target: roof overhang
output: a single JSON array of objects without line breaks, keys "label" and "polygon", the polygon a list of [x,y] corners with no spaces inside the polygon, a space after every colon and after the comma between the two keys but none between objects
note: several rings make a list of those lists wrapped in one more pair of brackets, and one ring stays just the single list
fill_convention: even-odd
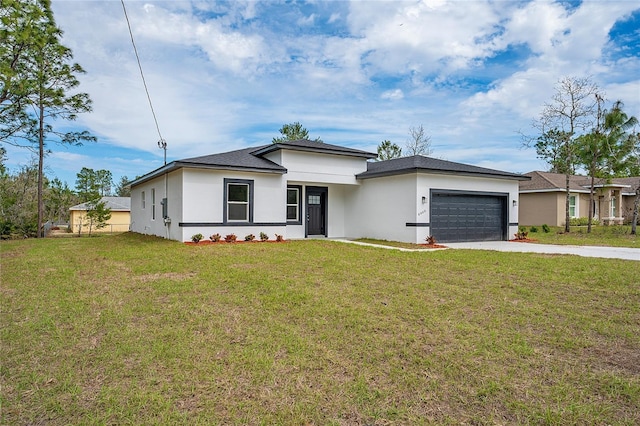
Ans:
[{"label": "roof overhang", "polygon": [[478,177],[495,179],[508,180],[527,181],[531,179],[529,176],[521,175],[504,175],[488,173],[465,171],[446,170],[415,167],[406,169],[375,172],[364,172],[356,175],[356,179],[366,179],[389,176],[418,173],[451,175],[473,177]]},{"label": "roof overhang", "polygon": [[326,148],[302,146],[293,144],[289,144],[285,143],[276,143],[261,148],[251,153],[252,155],[260,156],[283,149],[287,150],[317,153],[322,154],[327,154],[356,157],[369,159],[373,159],[377,157],[377,154],[370,153],[363,151],[352,150],[347,148],[343,149],[339,147],[332,145]]},{"label": "roof overhang", "polygon": [[[551,193],[555,192],[562,193],[566,193],[566,189],[564,188],[549,188],[545,189],[539,189],[523,190],[519,190],[520,195],[521,194],[530,193]],[[570,189],[570,193],[588,194],[591,192],[588,190],[580,190]]]},{"label": "roof overhang", "polygon": [[236,171],[256,173],[277,174],[281,175],[287,173],[286,169],[272,169],[248,167],[221,165],[196,163],[179,161],[174,161],[128,183],[132,188],[143,183],[154,179],[161,176],[183,168],[202,169],[215,170]]}]

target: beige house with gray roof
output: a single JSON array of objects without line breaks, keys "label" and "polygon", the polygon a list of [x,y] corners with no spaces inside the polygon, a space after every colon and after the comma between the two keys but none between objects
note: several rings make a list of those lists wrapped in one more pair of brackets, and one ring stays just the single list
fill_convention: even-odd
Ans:
[{"label": "beige house with gray roof", "polygon": [[[532,179],[519,182],[519,192],[520,212],[519,219],[520,225],[526,226],[546,224],[552,226],[565,226],[566,178],[564,174],[536,171],[524,174]],[[629,223],[631,219],[636,188],[640,185],[640,176],[629,178],[615,178],[608,180],[595,178],[594,205],[594,217],[604,225]],[[588,217],[591,181],[591,177],[571,175],[570,180],[570,218]]]}]

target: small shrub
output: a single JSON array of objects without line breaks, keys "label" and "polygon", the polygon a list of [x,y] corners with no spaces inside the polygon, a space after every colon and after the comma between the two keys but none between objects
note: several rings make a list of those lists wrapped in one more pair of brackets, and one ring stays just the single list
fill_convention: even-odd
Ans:
[{"label": "small shrub", "polygon": [[526,228],[522,227],[521,226],[516,234],[514,234],[516,240],[526,240],[528,236],[528,231],[526,231]]},{"label": "small shrub", "polygon": [[[570,226],[587,226],[588,224],[588,217],[578,217],[576,218],[571,218],[569,222]],[[599,220],[594,218],[592,220],[592,225],[599,225]]]},{"label": "small shrub", "polygon": [[196,234],[194,234],[191,238],[192,242],[197,243],[203,239],[204,238],[202,234],[200,233]]},{"label": "small shrub", "polygon": [[217,234],[214,234],[209,237],[212,242],[219,242],[221,239],[221,235],[219,233],[215,233]]},{"label": "small shrub", "polygon": [[254,241],[255,239],[255,235],[251,234],[249,234],[244,237],[244,240],[250,242],[250,241]]},{"label": "small shrub", "polygon": [[529,230],[529,232],[533,233],[537,233],[538,232],[538,228],[535,226],[531,226]]},{"label": "small shrub", "polygon": [[238,237],[234,234],[229,234],[225,236],[225,242],[230,243],[236,242],[237,238]]},{"label": "small shrub", "polygon": [[282,235],[276,234],[276,240],[277,242],[281,242],[285,240],[284,239]]},{"label": "small shrub", "polygon": [[260,240],[263,242],[268,241],[269,237],[266,233],[262,232],[260,232]]},{"label": "small shrub", "polygon": [[428,236],[426,239],[427,244],[429,245],[433,245],[437,244],[437,241],[435,237],[433,236]]},{"label": "small shrub", "polygon": [[543,224],[542,227],[543,232],[545,233],[549,233],[551,229],[550,228],[547,224]]}]

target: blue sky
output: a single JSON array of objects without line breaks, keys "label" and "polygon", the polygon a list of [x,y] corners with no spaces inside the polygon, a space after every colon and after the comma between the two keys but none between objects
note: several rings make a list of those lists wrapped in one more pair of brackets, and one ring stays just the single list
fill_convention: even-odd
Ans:
[{"label": "blue sky", "polygon": [[[402,147],[407,143],[409,128],[422,125],[432,140],[433,157],[515,172],[546,169],[531,149],[522,149],[520,133],[535,134],[531,124],[551,97],[558,79],[565,76],[591,76],[611,102],[621,98],[629,114],[640,117],[640,6],[635,1],[464,1],[460,0],[390,1],[260,1],[198,2],[129,0],[125,2],[161,132],[168,145],[168,161],[269,143],[283,124],[297,121],[326,142],[375,152],[378,144],[386,138]],[[80,117],[74,124],[95,134],[100,141],[77,148],[49,145],[52,152],[46,159],[47,175],[75,185],[75,177],[82,167],[111,170],[116,181],[123,175],[133,178],[163,165],[162,151],[157,146],[158,136],[139,73],[120,1],[52,0],[56,21],[65,33],[63,43],[73,50],[75,60],[86,69],[79,87],[93,98],[93,112]],[[8,148],[8,166],[13,169],[29,162],[29,152]]]}]

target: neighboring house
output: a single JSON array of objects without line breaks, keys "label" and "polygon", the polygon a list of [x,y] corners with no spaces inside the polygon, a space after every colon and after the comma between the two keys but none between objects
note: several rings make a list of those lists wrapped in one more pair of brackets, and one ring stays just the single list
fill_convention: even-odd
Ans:
[{"label": "neighboring house", "polygon": [[132,212],[131,231],[188,242],[194,234],[201,233],[207,238],[216,232],[223,236],[233,233],[240,239],[249,234],[267,233],[273,240],[277,233],[290,240],[313,237],[346,238],[366,237],[416,243],[423,243],[430,234],[442,242],[482,240],[506,240],[518,230],[518,181],[529,178],[521,175],[419,156],[408,157],[378,162],[368,161],[377,157],[374,153],[313,141],[299,140],[174,161],[131,182]]},{"label": "neighboring house", "polygon": [[[105,223],[108,225],[100,229],[93,228],[91,232],[124,232],[129,231],[131,218],[131,197],[102,197],[101,201],[105,203],[106,208],[110,209],[111,213],[111,218]],[[86,217],[88,209],[88,202],[76,205],[70,208],[70,227],[73,232],[78,232],[78,227],[82,226],[88,230],[88,221]],[[82,232],[86,231],[83,228]]]},{"label": "neighboring house", "polygon": [[[525,226],[546,224],[552,226],[564,226],[566,211],[566,176],[561,174],[537,171],[524,174],[532,179],[520,182],[520,224]],[[628,178],[596,179],[595,184],[593,209],[595,218],[605,225],[627,223],[631,220],[636,187],[640,184],[640,177]],[[588,217],[591,181],[589,177],[571,175],[570,180],[570,218]]]}]

